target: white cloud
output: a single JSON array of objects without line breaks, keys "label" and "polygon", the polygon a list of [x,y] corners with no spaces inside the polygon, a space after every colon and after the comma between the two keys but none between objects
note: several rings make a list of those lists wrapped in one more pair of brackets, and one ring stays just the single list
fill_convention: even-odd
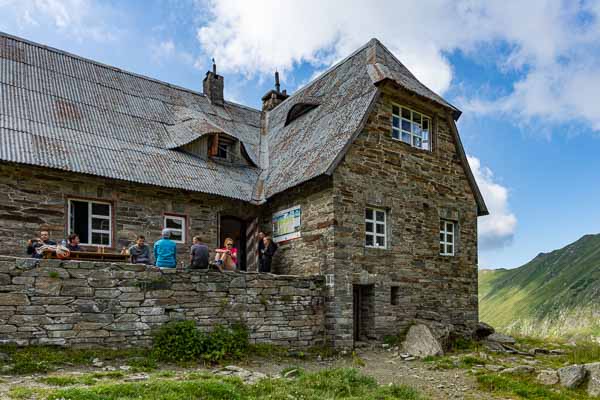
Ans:
[{"label": "white cloud", "polygon": [[86,39],[91,39],[97,41],[108,41],[115,40],[119,29],[113,26],[106,26],[104,22],[111,9],[105,5],[88,0],[0,0],[0,7],[2,18],[0,22],[0,29],[13,32],[26,33],[33,28],[49,28],[68,35],[72,39],[80,41]]},{"label": "white cloud", "polygon": [[151,44],[150,48],[153,58],[155,62],[160,63],[169,61],[184,62],[182,63],[193,65],[194,63],[193,56],[188,52],[177,47],[172,39],[168,39]]},{"label": "white cloud", "polygon": [[478,223],[479,245],[482,250],[486,250],[503,247],[511,243],[517,226],[517,217],[509,210],[509,192],[507,188],[495,182],[493,173],[488,167],[482,167],[479,159],[472,156],[467,156],[468,161],[485,201],[490,213],[488,216],[480,217]]},{"label": "white cloud", "polygon": [[496,98],[462,100],[462,107],[471,112],[506,112],[527,119],[541,118],[551,122],[578,120],[589,124],[593,129],[600,130],[600,108],[596,106],[595,96],[600,85],[600,7],[598,2],[575,2],[548,0],[463,1],[445,0],[431,0],[424,8],[423,3],[385,0],[367,2],[359,0],[306,0],[297,2],[272,0],[256,1],[232,0],[205,0],[209,16],[196,34],[207,56],[215,56],[220,70],[252,75],[271,74],[276,69],[282,71],[291,70],[300,63],[307,62],[320,69],[345,56],[372,37],[379,37],[424,84],[441,94],[451,86],[453,71],[445,54],[459,50],[474,58],[478,57],[481,46],[502,47],[494,61],[505,72],[517,70],[522,76],[507,96]]}]

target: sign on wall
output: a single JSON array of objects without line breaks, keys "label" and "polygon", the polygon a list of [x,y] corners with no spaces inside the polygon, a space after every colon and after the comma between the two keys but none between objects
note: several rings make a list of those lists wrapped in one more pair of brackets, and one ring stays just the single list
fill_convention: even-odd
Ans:
[{"label": "sign on wall", "polygon": [[274,213],[272,218],[273,234],[273,242],[281,242],[301,237],[300,227],[301,225],[301,206],[296,206],[291,208]]}]

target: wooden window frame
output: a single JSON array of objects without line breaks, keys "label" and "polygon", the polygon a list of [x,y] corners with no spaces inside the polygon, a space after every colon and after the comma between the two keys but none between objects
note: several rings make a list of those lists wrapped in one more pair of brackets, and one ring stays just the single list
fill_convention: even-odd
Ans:
[{"label": "wooden window frame", "polygon": [[[67,218],[67,236],[73,233],[71,229],[71,203],[74,201],[88,203],[88,224],[89,228],[88,237],[84,240],[80,235],[80,244],[84,246],[90,246],[108,248],[114,248],[114,231],[115,223],[114,206],[113,202],[101,199],[80,197],[68,197],[66,206],[67,210],[66,214]],[[109,244],[107,245],[91,243],[93,232],[98,233],[108,233],[109,237]],[[92,214],[92,203],[108,205],[109,207],[109,216],[100,215],[96,214]],[[92,220],[94,217],[98,219],[104,219],[109,221],[109,229],[107,230],[92,229]]]},{"label": "wooden window frame", "polygon": [[[440,222],[440,256],[456,256],[456,249],[457,225],[456,221],[449,220],[445,219],[441,219]],[[448,246],[451,246],[451,252],[448,251]],[[448,230],[448,226],[452,226],[452,230]]]},{"label": "wooden window frame", "polygon": [[[187,243],[188,238],[188,234],[189,220],[187,215],[183,214],[167,213],[163,213],[163,229],[169,229],[173,231],[181,231],[182,235],[182,240],[173,240],[174,242],[179,244],[183,244]],[[182,220],[183,224],[183,228],[181,229],[167,228],[166,222],[167,218],[176,219]]]},{"label": "wooden window frame", "polygon": [[[386,209],[368,206],[365,209],[365,247],[369,248],[382,249],[388,249],[388,231],[387,226],[388,212]],[[377,212],[383,212],[383,221],[377,221]],[[382,237],[384,245],[383,246],[377,245],[377,237]],[[367,211],[370,210],[373,212],[373,218],[371,219],[367,218]],[[377,226],[379,225],[383,226],[383,234],[377,232]],[[372,223],[373,230],[368,232],[367,228],[367,224]],[[367,244],[367,238],[372,235],[372,245]]]},{"label": "wooden window frame", "polygon": [[[433,118],[426,114],[407,106],[392,102],[392,110],[391,133],[392,139],[402,142],[414,148],[425,151],[432,152],[433,150]],[[421,121],[420,125],[421,129],[421,135],[413,134],[413,125],[417,124],[414,120],[414,115],[419,114]],[[428,138],[425,142],[422,128],[426,119],[428,122],[428,128],[427,132]],[[409,121],[410,131],[408,131],[402,128],[402,121]],[[410,115],[410,120],[403,117],[403,110],[409,111]],[[421,140],[421,147],[415,145],[415,138]],[[403,135],[405,132],[408,136],[410,143],[409,143],[403,139]],[[399,114],[394,113],[394,107],[398,108]],[[396,118],[398,121],[398,127],[393,125]],[[428,143],[428,147],[423,147],[424,143]]]}]

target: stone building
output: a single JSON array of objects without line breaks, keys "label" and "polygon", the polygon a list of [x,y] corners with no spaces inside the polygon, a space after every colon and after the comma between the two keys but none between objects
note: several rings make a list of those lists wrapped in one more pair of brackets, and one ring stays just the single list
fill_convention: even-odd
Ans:
[{"label": "stone building", "polygon": [[256,231],[272,232],[280,247],[273,264],[276,274],[324,275],[327,284],[325,329],[328,341],[337,346],[351,346],[356,340],[379,339],[398,332],[418,319],[448,325],[458,332],[468,332],[478,320],[477,291],[477,217],[488,213],[469,167],[455,124],[461,112],[418,81],[391,52],[375,38],[293,94],[280,90],[279,83],[263,97],[262,111],[230,102],[223,98],[224,79],[214,67],[204,77],[202,94],[5,34],[0,34],[0,255],[23,255],[25,242],[42,227],[49,228],[52,238],[61,238],[74,231],[86,246],[117,251],[143,233],[152,242],[164,226],[174,229],[180,253],[184,256],[195,234],[214,248],[231,236],[240,250],[240,269],[256,269]]}]

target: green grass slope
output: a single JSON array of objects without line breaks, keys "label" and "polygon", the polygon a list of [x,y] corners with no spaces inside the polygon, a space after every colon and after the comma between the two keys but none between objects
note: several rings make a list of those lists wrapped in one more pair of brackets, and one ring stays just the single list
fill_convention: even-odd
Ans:
[{"label": "green grass slope", "polygon": [[546,254],[542,253],[526,264],[516,269],[482,270],[479,274],[479,291],[480,319],[503,331],[515,334],[539,336],[600,336],[600,234],[586,236],[563,248]]}]

